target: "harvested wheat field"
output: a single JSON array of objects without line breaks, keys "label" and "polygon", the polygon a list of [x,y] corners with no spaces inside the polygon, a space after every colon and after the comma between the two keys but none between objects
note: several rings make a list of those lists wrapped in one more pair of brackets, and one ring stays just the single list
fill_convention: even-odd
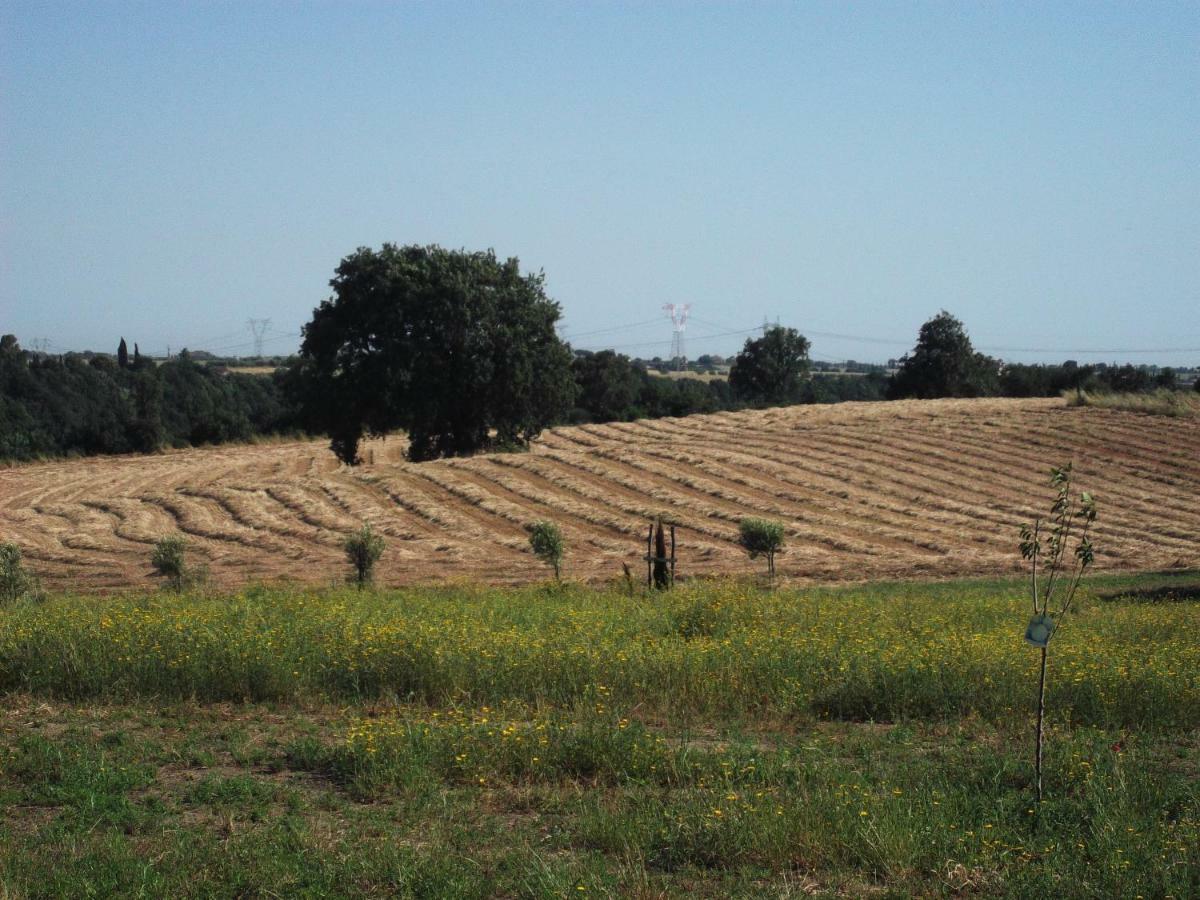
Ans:
[{"label": "harvested wheat field", "polygon": [[1123,571],[1200,565],[1200,421],[1085,408],[1040,400],[902,401],[801,407],[552,429],[529,452],[415,464],[403,462],[403,440],[373,441],[364,446],[365,464],[353,470],[339,465],[321,440],[34,464],[0,470],[0,540],[14,540],[48,587],[91,591],[153,584],[148,560],[154,540],[175,531],[187,535],[192,554],[221,586],[281,578],[323,584],[344,577],[343,536],[367,521],[388,540],[378,579],[383,585],[465,579],[507,584],[546,578],[548,572],[528,551],[525,525],[542,518],[559,523],[568,543],[565,570],[568,578],[593,581],[619,577],[623,560],[642,573],[647,520],[662,512],[679,523],[679,575],[746,574],[760,570],[734,543],[739,518],[761,515],[787,522],[787,549],[777,563],[784,578],[801,582],[1005,574],[1018,571],[1018,527],[1048,507],[1047,466],[1074,460],[1077,486],[1098,495],[1097,569]]}]

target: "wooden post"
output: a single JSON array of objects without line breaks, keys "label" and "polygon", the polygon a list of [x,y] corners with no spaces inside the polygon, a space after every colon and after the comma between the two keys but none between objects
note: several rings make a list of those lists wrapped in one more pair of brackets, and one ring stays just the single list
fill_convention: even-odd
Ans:
[{"label": "wooden post", "polygon": [[670,570],[671,587],[673,588],[675,584],[676,550],[676,542],[675,525],[671,524],[671,547]]},{"label": "wooden post", "polygon": [[654,523],[651,522],[648,533],[647,542],[646,560],[647,564],[647,586],[648,590],[653,589],[653,547]]}]

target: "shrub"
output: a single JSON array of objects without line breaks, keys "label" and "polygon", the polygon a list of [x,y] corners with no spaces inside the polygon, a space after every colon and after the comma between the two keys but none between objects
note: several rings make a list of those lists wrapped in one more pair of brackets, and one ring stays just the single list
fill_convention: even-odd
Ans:
[{"label": "shrub", "polygon": [[27,595],[35,595],[39,592],[36,578],[27,572],[23,566],[21,551],[15,543],[1,543],[0,548],[0,602],[13,602]]},{"label": "shrub", "polygon": [[180,535],[162,537],[156,542],[151,558],[151,563],[158,575],[165,578],[169,587],[176,592],[182,591],[187,573],[185,562],[186,540]]},{"label": "shrub", "polygon": [[557,525],[548,521],[540,521],[530,526],[529,541],[534,554],[545,563],[553,568],[556,580],[561,580],[561,564],[565,545],[561,531]]},{"label": "shrub", "polygon": [[774,557],[784,547],[784,528],[783,523],[755,518],[747,518],[739,522],[739,543],[745,549],[752,560],[764,555],[767,560],[769,577],[773,580],[775,573]]},{"label": "shrub", "polygon": [[374,533],[369,524],[364,524],[360,530],[347,537],[343,545],[346,555],[354,570],[353,575],[354,582],[360,589],[372,582],[375,563],[381,558],[384,550],[384,540]]}]

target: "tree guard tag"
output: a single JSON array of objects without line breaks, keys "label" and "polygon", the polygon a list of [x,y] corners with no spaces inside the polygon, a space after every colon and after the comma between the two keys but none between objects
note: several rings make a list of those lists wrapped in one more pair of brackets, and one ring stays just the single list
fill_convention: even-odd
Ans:
[{"label": "tree guard tag", "polygon": [[1033,617],[1028,624],[1025,634],[1025,641],[1034,646],[1044,648],[1046,647],[1054,629],[1054,623],[1048,615],[1041,614]]}]

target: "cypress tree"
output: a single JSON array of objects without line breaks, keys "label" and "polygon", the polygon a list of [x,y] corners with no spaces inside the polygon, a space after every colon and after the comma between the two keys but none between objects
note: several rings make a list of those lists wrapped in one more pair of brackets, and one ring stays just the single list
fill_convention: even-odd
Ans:
[{"label": "cypress tree", "polygon": [[121,337],[117,352],[117,358],[118,366],[122,369],[127,369],[129,366],[129,362],[127,345],[125,339]]},{"label": "cypress tree", "polygon": [[655,557],[653,567],[653,579],[655,588],[659,590],[666,590],[670,585],[670,577],[667,559],[667,550],[665,536],[662,522],[659,518],[656,523],[655,542]]}]

